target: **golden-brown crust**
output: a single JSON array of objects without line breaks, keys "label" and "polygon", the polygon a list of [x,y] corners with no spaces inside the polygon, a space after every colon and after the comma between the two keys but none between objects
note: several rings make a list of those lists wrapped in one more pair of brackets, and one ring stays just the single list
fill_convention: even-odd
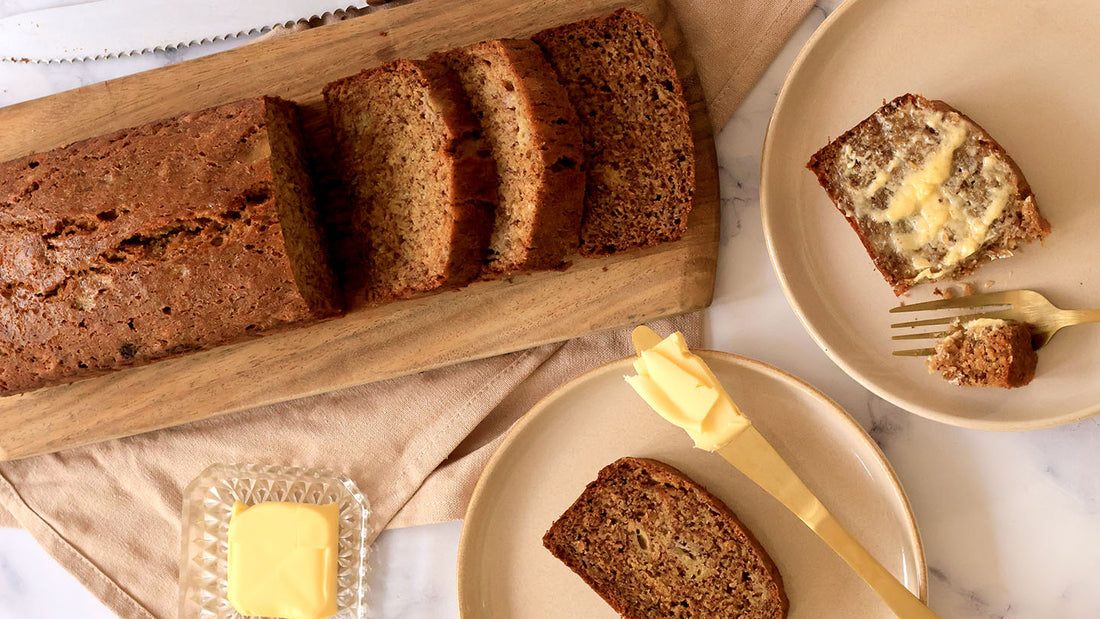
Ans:
[{"label": "golden-brown crust", "polygon": [[277,203],[266,112],[270,106],[290,105],[266,97],[240,101],[125,130],[0,164],[0,392],[12,393],[65,382],[210,347],[335,313],[333,304],[311,307],[296,284]]},{"label": "golden-brown crust", "polygon": [[[576,537],[586,532],[568,529],[577,520],[583,518],[590,502],[618,477],[641,474],[666,487],[680,489],[692,496],[708,514],[709,522],[723,522],[726,533],[734,536],[737,544],[750,551],[747,555],[766,575],[768,594],[762,605],[767,611],[757,608],[757,613],[745,619],[781,619],[786,616],[789,605],[783,586],[781,575],[771,559],[755,537],[723,502],[672,466],[653,459],[625,457],[603,468],[596,479],[588,484],[585,490],[569,509],[556,521],[543,537],[543,545],[580,577],[619,613],[628,619],[645,619],[649,616],[637,608],[640,601],[628,599],[628,594],[638,591],[623,592],[612,583],[595,579],[583,563],[590,559],[571,549]],[[694,614],[685,611],[683,616],[708,617],[704,600],[692,599],[690,591],[676,590],[677,600],[666,600],[670,605],[687,598]],[[613,526],[599,518],[598,526]],[[672,589],[676,587],[675,583],[660,583]],[[658,612],[656,608],[647,608],[648,611]],[[596,535],[598,531],[587,531],[591,535]],[[614,566],[602,565],[610,571]]]}]

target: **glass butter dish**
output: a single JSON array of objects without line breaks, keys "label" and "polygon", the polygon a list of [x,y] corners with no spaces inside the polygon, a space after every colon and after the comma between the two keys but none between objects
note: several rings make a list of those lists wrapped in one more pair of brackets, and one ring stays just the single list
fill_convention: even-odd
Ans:
[{"label": "glass butter dish", "polygon": [[216,464],[207,468],[186,487],[183,498],[178,613],[179,619],[236,619],[244,617],[233,608],[227,597],[228,530],[233,506],[236,500],[248,505],[271,501],[319,504],[335,503],[339,508],[337,576],[337,612],[332,619],[363,619],[366,615],[369,524],[369,507],[367,499],[350,479],[327,470],[244,464]]}]

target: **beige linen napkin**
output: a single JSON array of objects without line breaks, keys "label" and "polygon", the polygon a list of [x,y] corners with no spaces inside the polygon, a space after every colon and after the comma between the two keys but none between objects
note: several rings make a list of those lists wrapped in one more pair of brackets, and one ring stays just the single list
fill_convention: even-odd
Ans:
[{"label": "beige linen napkin", "polygon": [[[497,357],[229,415],[143,435],[0,465],[0,525],[25,527],[52,556],[121,617],[170,617],[175,616],[182,488],[202,470],[214,462],[244,462],[326,467],[343,472],[355,480],[371,500],[375,530],[461,518],[480,471],[513,422],[548,392],[596,365],[630,354],[629,330],[616,330]],[[714,126],[722,127],[812,5],[812,0],[671,0],[697,63]],[[701,343],[701,316],[696,314],[652,322],[658,332],[682,330],[692,346]]]}]

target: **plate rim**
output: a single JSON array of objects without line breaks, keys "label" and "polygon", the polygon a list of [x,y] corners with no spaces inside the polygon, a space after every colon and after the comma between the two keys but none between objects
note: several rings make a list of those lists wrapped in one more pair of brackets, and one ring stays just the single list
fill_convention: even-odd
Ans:
[{"label": "plate rim", "polygon": [[[928,603],[928,570],[923,543],[910,502],[894,469],[878,445],[858,422],[841,406],[818,388],[786,371],[761,361],[733,353],[707,349],[692,349],[703,358],[717,358],[767,375],[805,393],[825,405],[836,417],[843,427],[869,448],[885,471],[891,489],[900,500],[904,519],[903,525],[913,541],[914,558],[919,600]],[[463,584],[468,578],[466,571],[470,553],[470,518],[481,508],[487,485],[486,481],[497,468],[506,450],[521,431],[543,413],[567,391],[588,380],[632,364],[634,357],[630,356],[605,363],[588,370],[554,389],[535,404],[513,425],[490,457],[478,479],[463,518],[456,562],[456,592],[459,614],[462,619],[471,619],[475,616],[466,614],[469,603]]]},{"label": "plate rim", "polygon": [[819,42],[852,7],[862,4],[867,0],[845,0],[818,27],[802,47],[787,72],[768,120],[761,152],[759,200],[765,243],[775,273],[785,298],[804,328],[819,348],[850,377],[872,393],[907,412],[941,423],[963,428],[1004,432],[1014,432],[1047,429],[1074,423],[1100,414],[1100,402],[1058,416],[1024,421],[1001,420],[994,418],[970,418],[949,414],[893,393],[880,385],[845,360],[830,346],[806,314],[805,309],[796,296],[784,272],[780,267],[774,242],[770,216],[775,217],[775,209],[770,207],[770,183],[765,182],[770,168],[770,157],[774,157],[773,150],[775,120],[781,108],[788,101],[791,84],[799,74],[808,57],[813,54]]}]

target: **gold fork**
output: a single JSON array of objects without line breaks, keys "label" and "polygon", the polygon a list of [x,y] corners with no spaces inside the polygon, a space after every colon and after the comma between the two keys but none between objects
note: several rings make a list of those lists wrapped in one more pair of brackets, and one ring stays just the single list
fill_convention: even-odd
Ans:
[{"label": "gold fork", "polygon": [[[952,309],[1009,306],[1005,309],[981,311],[974,313],[890,324],[892,328],[902,328],[949,324],[957,320],[964,322],[981,318],[1013,320],[1030,324],[1032,328],[1032,342],[1035,349],[1039,349],[1047,343],[1055,333],[1064,327],[1093,322],[1100,322],[1100,310],[1065,310],[1058,308],[1038,292],[1030,290],[1013,290],[973,295],[900,306],[891,309],[890,313]],[[951,330],[945,331],[893,335],[892,340],[939,339],[951,334]],[[935,351],[930,348],[893,351],[895,356],[929,356]]]}]

